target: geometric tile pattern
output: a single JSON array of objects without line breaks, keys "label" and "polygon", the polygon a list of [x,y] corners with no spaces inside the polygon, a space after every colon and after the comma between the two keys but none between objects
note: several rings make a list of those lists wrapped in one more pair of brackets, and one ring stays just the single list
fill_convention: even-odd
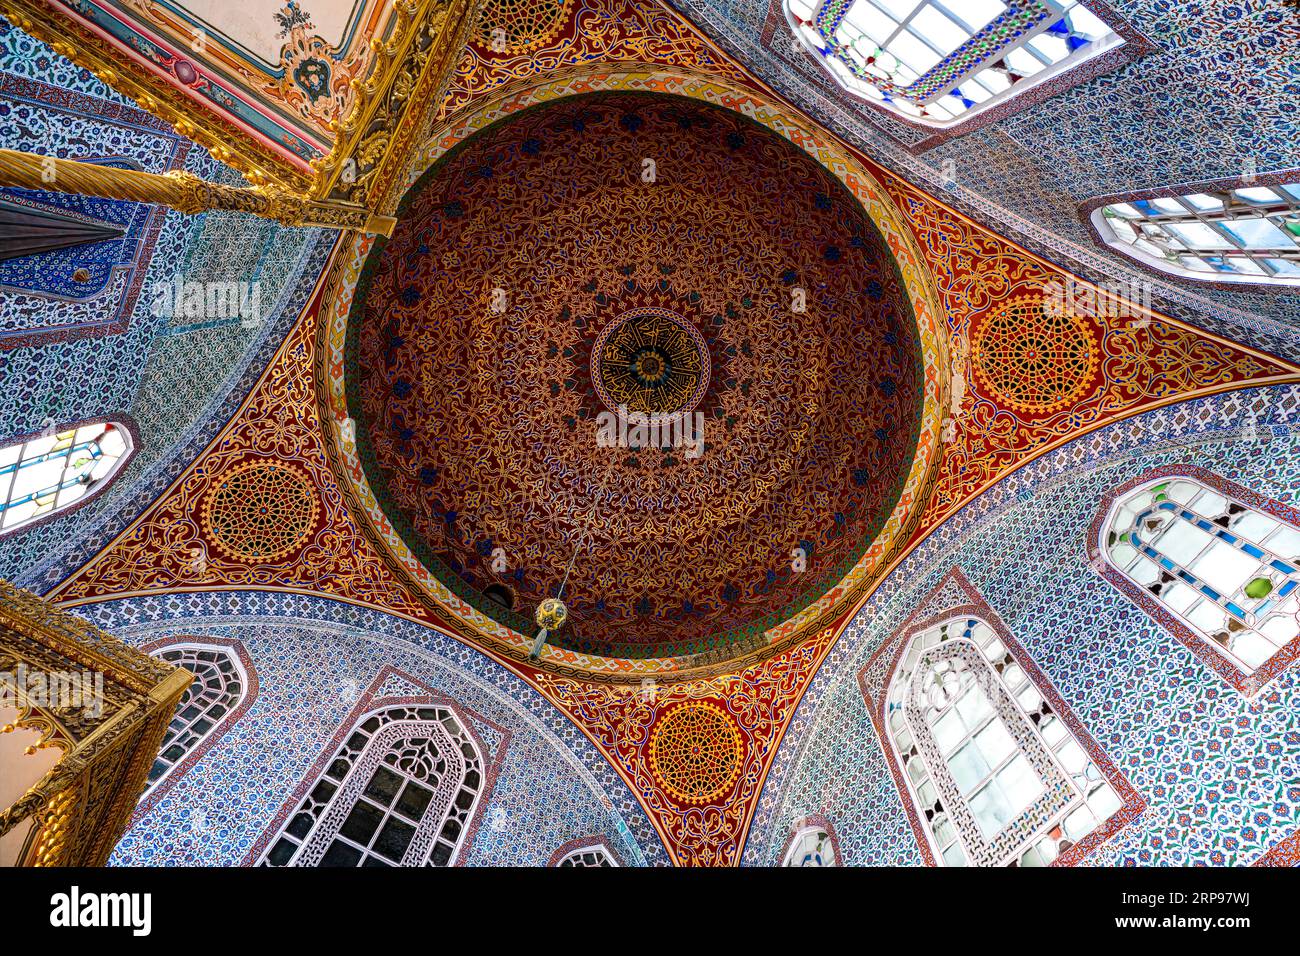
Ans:
[{"label": "geometric tile pattern", "polygon": [[928,615],[937,605],[924,599],[954,566],[960,568],[1146,804],[1143,814],[1082,861],[1087,865],[1245,865],[1256,861],[1300,827],[1300,669],[1290,665],[1254,698],[1244,698],[1163,626],[1091,570],[1085,536],[1108,492],[1160,466],[1192,462],[1255,492],[1292,505],[1300,503],[1300,387],[1279,386],[1196,399],[1107,426],[1043,456],[987,491],[943,524],[907,557],[861,609],[830,653],[800,703],[767,779],[743,857],[746,864],[774,864],[796,820],[819,812],[837,827],[842,861],[851,864],[920,864],[923,858],[858,688],[855,674],[921,603]]},{"label": "geometric tile pattern", "polygon": [[371,687],[376,698],[406,698],[435,693],[455,702],[484,748],[504,752],[490,796],[484,797],[472,846],[462,852],[463,865],[542,865],[566,842],[598,835],[627,866],[666,863],[663,847],[633,795],[583,734],[524,682],[477,651],[412,621],[320,598],[272,592],[206,592],[108,601],[78,610],[132,644],[141,645],[181,630],[189,641],[239,640],[257,669],[258,698],[237,722],[225,724],[222,737],[178,777],[169,777],[167,792],[156,791],[116,850],[114,865],[242,865],[298,784]]}]

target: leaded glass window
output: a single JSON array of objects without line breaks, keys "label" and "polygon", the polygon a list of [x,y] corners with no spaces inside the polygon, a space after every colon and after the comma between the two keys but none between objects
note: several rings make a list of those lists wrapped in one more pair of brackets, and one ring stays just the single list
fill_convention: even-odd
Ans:
[{"label": "leaded glass window", "polygon": [[56,431],[52,427],[39,436],[0,448],[0,534],[8,533],[66,508],[108,486],[133,449],[129,432],[115,422],[100,422]]},{"label": "leaded glass window", "polygon": [[1195,636],[1249,676],[1300,634],[1300,528],[1196,477],[1176,475],[1148,481],[1116,499],[1102,531],[1106,557],[1112,566],[1190,629]]},{"label": "leaded glass window", "polygon": [[1093,222],[1109,245],[1163,271],[1204,280],[1300,285],[1300,182],[1267,186],[1250,186],[1189,192],[1179,195],[1138,199],[1105,205],[1093,213]]},{"label": "leaded glass window", "polygon": [[599,867],[617,867],[618,865],[606,848],[600,845],[595,845],[573,850],[564,856],[555,866],[562,867],[594,868]]},{"label": "leaded glass window", "polygon": [[260,861],[260,866],[338,866],[342,867],[445,866],[455,863],[484,785],[482,760],[477,746],[451,710],[437,706],[395,706],[369,714],[356,725]]},{"label": "leaded glass window", "polygon": [[837,865],[834,847],[829,833],[824,829],[815,826],[804,828],[798,831],[782,863],[783,867],[828,867]]},{"label": "leaded glass window", "polygon": [[938,861],[945,865],[1049,865],[1121,809],[1122,802],[1093,760],[993,628],[978,618],[961,616],[920,632],[908,643],[891,682],[885,715],[888,738],[903,774],[906,788]]},{"label": "leaded glass window", "polygon": [[940,128],[951,126],[1125,42],[1084,3],[1068,0],[785,0],[786,16],[795,34],[846,90],[919,123]]},{"label": "leaded glass window", "polygon": [[182,697],[162,742],[159,754],[149,772],[146,796],[190,753],[222,724],[239,705],[248,689],[248,678],[236,656],[224,647],[200,645],[171,646],[155,653],[159,659],[188,670],[195,676],[193,681]]}]

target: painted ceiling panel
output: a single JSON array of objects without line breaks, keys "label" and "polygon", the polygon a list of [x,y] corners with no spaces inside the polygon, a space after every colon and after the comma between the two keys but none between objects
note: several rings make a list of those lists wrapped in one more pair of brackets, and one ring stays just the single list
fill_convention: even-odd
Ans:
[{"label": "painted ceiling panel", "polygon": [[210,0],[171,3],[152,0],[93,0],[87,3],[59,0],[69,17],[126,59],[156,77],[197,108],[215,113],[306,172],[308,161],[328,153],[334,140],[330,125],[345,116],[353,99],[348,82],[366,74],[372,61],[371,39],[385,36],[394,8],[387,0],[292,0],[281,5],[253,2],[232,4]]},{"label": "painted ceiling panel", "polygon": [[286,30],[308,26],[333,49],[343,49],[349,36],[367,5],[364,0],[309,0],[288,2],[276,13],[269,4],[250,1],[234,3],[223,0],[186,0],[180,3],[144,3],[139,0],[129,0],[124,6],[142,10],[154,7],[153,17],[160,20],[170,13],[206,31],[208,35],[261,59],[268,72],[278,68]]}]

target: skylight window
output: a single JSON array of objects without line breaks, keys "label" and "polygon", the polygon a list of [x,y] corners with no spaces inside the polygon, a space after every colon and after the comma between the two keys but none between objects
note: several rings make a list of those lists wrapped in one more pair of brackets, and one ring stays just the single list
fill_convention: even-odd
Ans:
[{"label": "skylight window", "polygon": [[786,16],[798,40],[815,54],[844,88],[923,125],[943,128],[954,125],[1124,41],[1082,3],[1067,0],[831,0],[786,0]]}]

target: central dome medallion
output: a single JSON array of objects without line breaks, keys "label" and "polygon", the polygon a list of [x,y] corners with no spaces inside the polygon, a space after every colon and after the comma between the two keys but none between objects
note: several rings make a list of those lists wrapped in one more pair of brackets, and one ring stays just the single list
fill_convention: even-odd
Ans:
[{"label": "central dome medallion", "polygon": [[430,571],[467,602],[523,634],[533,634],[532,611],[564,583],[568,622],[550,641],[589,654],[626,658],[737,654],[760,643],[764,633],[825,594],[858,562],[896,505],[914,455],[922,411],[923,373],[915,321],[896,263],[871,219],[838,179],[792,142],[736,113],[702,102],[652,93],[609,93],[566,98],[516,113],[470,136],[436,163],[407,195],[393,239],[376,244],[358,286],[346,342],[347,398],[366,478],[392,527]]},{"label": "central dome medallion", "polygon": [[629,411],[665,414],[685,413],[694,409],[703,395],[709,382],[711,364],[705,339],[690,321],[667,309],[641,308],[620,315],[600,333],[592,353],[591,374],[596,393],[610,412]]}]

